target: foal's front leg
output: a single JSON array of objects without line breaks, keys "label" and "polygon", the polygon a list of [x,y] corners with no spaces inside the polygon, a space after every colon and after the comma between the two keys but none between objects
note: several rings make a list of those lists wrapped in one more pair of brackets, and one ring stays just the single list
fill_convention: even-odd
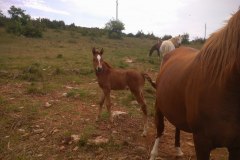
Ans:
[{"label": "foal's front leg", "polygon": [[113,122],[113,118],[111,110],[111,105],[110,94],[110,90],[104,90],[104,94],[106,99],[106,106],[109,114],[109,118],[110,122]]},{"label": "foal's front leg", "polygon": [[99,111],[97,117],[96,116],[96,121],[98,121],[101,115],[102,111],[102,107],[104,103],[105,99],[105,94],[103,93],[100,100],[99,105]]}]

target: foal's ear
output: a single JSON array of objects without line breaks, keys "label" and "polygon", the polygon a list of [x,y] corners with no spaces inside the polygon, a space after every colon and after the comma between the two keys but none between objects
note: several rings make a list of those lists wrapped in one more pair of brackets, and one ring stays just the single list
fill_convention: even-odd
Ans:
[{"label": "foal's ear", "polygon": [[95,54],[96,50],[94,46],[92,49],[92,53]]},{"label": "foal's ear", "polygon": [[102,55],[104,51],[103,48],[102,48],[100,52],[101,56]]}]

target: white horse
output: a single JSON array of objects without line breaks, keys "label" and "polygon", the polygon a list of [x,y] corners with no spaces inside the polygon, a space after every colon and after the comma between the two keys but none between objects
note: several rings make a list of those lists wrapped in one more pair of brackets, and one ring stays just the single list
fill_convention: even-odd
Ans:
[{"label": "white horse", "polygon": [[163,41],[160,47],[160,49],[159,49],[162,54],[162,56],[163,58],[165,54],[171,51],[180,46],[183,38],[180,34],[179,36],[174,37],[168,40]]}]

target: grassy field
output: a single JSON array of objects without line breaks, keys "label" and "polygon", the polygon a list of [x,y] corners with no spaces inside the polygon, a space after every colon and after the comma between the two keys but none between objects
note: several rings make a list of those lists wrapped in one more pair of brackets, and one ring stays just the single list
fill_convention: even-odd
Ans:
[{"label": "grassy field", "polygon": [[[49,30],[45,32],[43,38],[39,39],[34,39],[22,37],[16,37],[5,32],[3,28],[0,28],[0,159],[17,159],[21,160],[30,159],[122,159],[147,159],[153,142],[155,133],[153,121],[154,109],[154,89],[146,81],[144,90],[150,121],[150,133],[145,139],[140,136],[142,129],[142,114],[139,106],[134,103],[134,99],[129,91],[113,91],[111,96],[113,105],[113,110],[120,110],[128,113],[127,117],[118,117],[112,126],[108,121],[108,117],[105,107],[100,122],[96,123],[95,118],[97,111],[97,104],[101,94],[101,91],[98,86],[92,64],[92,55],[91,51],[92,47],[100,48],[104,48],[104,59],[114,67],[121,68],[131,68],[148,73],[155,80],[159,67],[160,61],[155,53],[149,59],[148,54],[149,49],[157,40],[130,38],[124,38],[121,40],[113,40],[103,37],[86,37],[77,32],[58,30]],[[159,154],[166,159],[175,159],[172,155],[173,137],[174,128],[169,123],[166,131],[172,134],[166,134],[165,139],[167,145],[160,146],[166,150]],[[194,158],[194,147],[187,144],[192,142],[191,135],[184,133],[183,140],[187,143],[183,144],[186,155],[184,159]],[[108,139],[107,143],[98,145],[93,144],[89,144],[90,140],[100,136]],[[126,62],[126,59],[132,59],[133,63]],[[75,142],[74,135],[79,137]],[[224,154],[219,154],[224,158]]]},{"label": "grassy field", "polygon": [[[54,152],[54,147],[47,152],[43,149],[45,153],[37,153],[40,146],[37,142],[42,138],[43,143],[49,136],[52,130],[56,130],[56,137],[50,140],[58,144],[65,137],[75,133],[88,132],[88,136],[96,130],[95,124],[88,124],[84,127],[77,130],[75,126],[64,127],[68,124],[53,124],[60,117],[65,117],[68,121],[73,121],[74,117],[81,121],[81,116],[84,122],[85,120],[84,114],[94,117],[94,113],[84,111],[85,106],[87,111],[93,106],[96,112],[96,105],[100,97],[101,91],[96,83],[95,74],[92,67],[92,55],[91,51],[92,47],[101,48],[105,49],[104,59],[109,62],[112,66],[122,68],[132,68],[147,72],[151,72],[154,77],[159,67],[159,60],[153,56],[150,60],[147,56],[149,47],[156,41],[152,40],[129,38],[121,40],[112,40],[102,37],[85,37],[77,32],[58,30],[49,30],[44,33],[44,38],[38,39],[34,39],[22,37],[18,37],[5,33],[4,29],[0,29],[0,83],[1,87],[0,102],[0,125],[0,135],[1,139],[0,144],[0,158],[7,159],[20,159],[49,158]],[[134,99],[131,94],[125,91],[113,92],[113,103],[118,106],[124,107],[132,115],[139,116],[139,112],[134,105],[127,107]],[[147,83],[146,88],[149,92],[145,97],[151,109],[153,102],[152,90]],[[124,61],[128,58],[133,59],[133,63],[130,64]],[[108,119],[105,111],[102,116],[103,120]],[[52,104],[48,108],[46,103]],[[154,110],[150,109],[150,113]]]}]

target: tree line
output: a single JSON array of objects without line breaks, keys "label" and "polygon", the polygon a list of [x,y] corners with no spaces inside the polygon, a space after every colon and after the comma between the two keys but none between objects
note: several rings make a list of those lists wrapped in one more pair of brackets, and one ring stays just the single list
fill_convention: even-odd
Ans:
[{"label": "tree line", "polygon": [[[124,23],[118,20],[111,19],[106,23],[104,28],[102,29],[96,27],[94,28],[90,28],[77,26],[73,23],[67,26],[64,21],[50,20],[46,18],[42,18],[32,19],[31,16],[25,13],[25,10],[18,8],[12,5],[8,11],[9,18],[3,14],[0,9],[0,27],[5,27],[7,32],[18,36],[22,35],[28,37],[40,38],[43,36],[43,32],[47,29],[61,29],[74,31],[79,32],[84,36],[95,36],[100,37],[105,35],[112,39],[120,39],[124,37],[146,38],[153,39],[160,39],[165,40],[173,37],[170,35],[165,35],[161,38],[157,37],[152,33],[145,34],[143,31],[139,31],[135,34],[130,33],[128,34],[123,33],[122,31],[125,30]],[[182,44],[190,44],[189,37],[189,33],[183,33],[183,39]],[[204,40],[200,38],[196,38],[193,42],[198,42],[203,44]]]}]

